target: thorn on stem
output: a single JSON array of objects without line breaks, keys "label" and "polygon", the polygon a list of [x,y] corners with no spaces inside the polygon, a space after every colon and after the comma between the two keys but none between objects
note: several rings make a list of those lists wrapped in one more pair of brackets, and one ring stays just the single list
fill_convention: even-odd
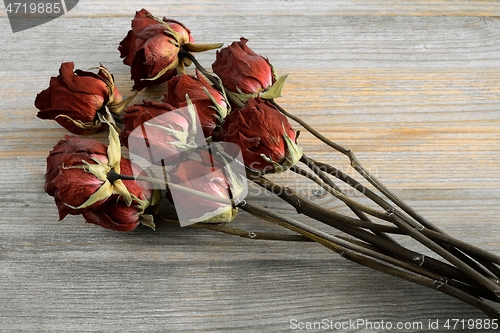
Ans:
[{"label": "thorn on stem", "polygon": [[254,232],[248,232],[248,238],[253,239],[257,237],[257,234]]},{"label": "thorn on stem", "polygon": [[413,261],[419,266],[422,266],[424,263],[425,259],[425,255],[418,255],[420,256],[413,257]]},{"label": "thorn on stem", "polygon": [[436,288],[437,289],[441,288],[443,285],[447,284],[447,280],[446,278],[442,278],[444,279],[434,281],[434,285]]}]

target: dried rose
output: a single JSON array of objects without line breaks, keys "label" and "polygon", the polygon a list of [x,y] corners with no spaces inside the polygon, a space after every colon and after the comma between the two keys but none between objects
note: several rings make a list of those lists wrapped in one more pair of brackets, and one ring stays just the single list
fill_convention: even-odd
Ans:
[{"label": "dried rose", "polygon": [[213,72],[220,77],[225,87],[231,91],[236,93],[255,94],[267,89],[272,86],[276,79],[271,65],[267,59],[259,55],[253,51],[246,45],[248,40],[240,37],[240,41],[234,42],[229,46],[217,51],[216,55],[216,59],[212,66]]},{"label": "dried rose", "polygon": [[155,17],[148,10],[142,9],[137,12],[132,22],[132,28],[124,39],[119,44],[120,57],[124,58],[123,62],[131,67],[131,76],[135,83],[133,89],[140,90],[147,86],[165,82],[176,74],[178,71],[183,72],[185,66],[191,65],[191,61],[187,58],[183,56],[181,50],[192,52],[199,52],[221,47],[221,44],[195,44],[192,36],[190,30],[181,23],[171,19],[164,18],[161,20]]},{"label": "dried rose", "polygon": [[[89,140],[78,138],[80,137],[66,135],[64,140],[60,140],[54,147],[47,158],[47,166],[45,176],[46,181],[44,188],[49,195],[54,196],[57,188],[53,183],[54,178],[59,174],[61,165],[63,167],[63,160],[67,159],[68,155],[73,156],[77,156],[77,162],[80,163],[84,160],[90,163],[94,159],[98,159],[104,162],[107,158],[107,146],[95,140]],[[65,161],[66,165],[72,161]]]},{"label": "dried rose", "polygon": [[296,133],[286,117],[280,113],[278,109],[268,101],[257,97],[249,100],[243,108],[232,111],[226,118],[220,129],[216,130],[213,135],[214,140],[229,142],[236,144],[240,147],[245,165],[252,171],[264,173],[282,172],[288,169],[296,163],[302,157],[302,150],[296,143]]},{"label": "dried rose", "polygon": [[[134,105],[130,107],[125,111],[123,121],[123,129],[120,137],[123,145],[127,147],[131,153],[142,157],[154,164],[159,165],[169,165],[177,163],[183,155],[188,154],[197,147],[200,140],[200,135],[197,135],[196,116],[192,105],[182,109],[177,109],[168,104],[154,101],[143,101],[142,105]],[[205,141],[201,133],[201,141]]]},{"label": "dried rose", "polygon": [[273,99],[281,96],[282,90],[287,78],[287,75],[277,78],[273,68],[268,59],[256,53],[246,45],[248,40],[241,37],[239,42],[234,42],[229,46],[217,51],[216,55],[216,59],[212,66],[213,72],[219,76],[224,86],[239,99],[244,102],[253,97],[259,96],[266,99]]},{"label": "dried rose", "polygon": [[[119,141],[117,133],[111,125],[110,130],[110,142],[108,146],[93,140],[86,140],[66,135],[66,140],[61,140],[54,148],[47,159],[47,168],[45,189],[49,195],[53,196],[57,205],[60,219],[64,219],[68,215],[89,214],[88,222],[99,224],[117,230],[124,230],[132,228],[132,220],[123,218],[117,219],[115,228],[106,221],[100,223],[94,217],[103,213],[103,205],[110,208],[110,200],[118,206],[133,207],[124,209],[129,212],[134,209],[140,222],[152,226],[152,220],[147,216],[141,218],[145,210],[152,202],[152,190],[150,186],[134,181],[117,179],[116,175],[120,173],[130,176],[137,175],[141,170],[136,166],[132,166],[130,161],[121,157]],[[121,217],[120,213],[115,213],[116,217]]]},{"label": "dried rose", "polygon": [[[130,231],[135,229],[140,225],[146,225],[154,229],[155,227],[152,216],[145,213],[145,209],[151,205],[156,205],[159,199],[158,193],[152,190],[150,185],[141,181],[123,180],[123,183],[131,195],[132,201],[129,206],[121,195],[113,195],[102,204],[97,207],[82,214],[86,221],[103,227],[109,229],[119,231]],[[122,158],[120,165],[121,175],[136,176],[144,173],[141,168],[127,159]]]},{"label": "dried rose", "polygon": [[119,115],[133,96],[123,101],[122,96],[115,87],[113,77],[106,68],[101,65],[97,74],[87,71],[78,70],[74,71],[74,63],[70,62],[60,64],[59,76],[51,78],[49,87],[38,94],[34,103],[36,107],[40,110],[37,115],[40,119],[50,119],[55,120],[62,126],[72,133],[80,135],[86,135],[95,133],[100,131],[107,126],[101,122],[97,113],[105,114],[107,109],[115,115]]},{"label": "dried rose", "polygon": [[206,151],[200,151],[199,154],[200,159],[192,159],[184,161],[175,166],[169,173],[169,199],[173,202],[182,225],[199,222],[209,222],[214,223],[229,222],[233,220],[237,213],[237,209],[232,204],[228,203],[218,202],[209,198],[201,197],[195,193],[191,193],[172,188],[172,184],[180,185],[191,190],[197,191],[206,195],[229,200],[238,198],[243,192],[242,180],[230,170],[229,163],[222,164],[217,161]]},{"label": "dried rose", "polygon": [[187,94],[194,105],[195,105],[198,118],[200,122],[205,137],[211,136],[213,131],[217,125],[221,124],[228,112],[225,96],[209,84],[206,80],[199,76],[196,77],[185,74],[181,76],[176,76],[169,80],[167,86],[167,93],[162,101],[178,108],[187,106],[186,96]]},{"label": "dried rose", "polygon": [[[59,209],[60,217],[62,219],[68,214],[80,214],[99,205],[113,194],[121,194],[129,205],[132,199],[130,194],[121,180],[111,181],[108,179],[108,175],[114,173],[120,173],[121,151],[118,134],[112,125],[110,128],[110,143],[106,148],[106,154],[102,154],[102,149],[97,142],[90,140],[81,140],[77,141],[78,147],[82,152],[57,154],[58,149],[53,150],[48,158],[48,169],[53,167],[56,162],[60,161],[59,173],[51,180],[55,188],[54,196]],[[90,149],[84,145],[98,148],[96,153],[89,153]],[[49,169],[47,181],[49,181],[52,174]],[[65,145],[59,141],[58,148]],[[90,141],[87,145],[86,141]]]}]

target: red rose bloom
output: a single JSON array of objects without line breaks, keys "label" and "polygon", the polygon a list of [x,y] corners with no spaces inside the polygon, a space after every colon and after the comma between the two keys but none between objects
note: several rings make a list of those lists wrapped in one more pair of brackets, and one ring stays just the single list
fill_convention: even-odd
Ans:
[{"label": "red rose bloom", "polygon": [[213,139],[237,144],[241,150],[245,166],[252,170],[264,173],[279,172],[283,171],[287,169],[298,161],[302,155],[302,151],[295,143],[296,137],[296,133],[286,117],[280,113],[278,109],[268,101],[257,97],[248,100],[247,104],[243,108],[232,111],[226,118],[219,130],[213,132]]},{"label": "red rose bloom", "polygon": [[102,66],[97,74],[91,72],[79,70],[74,71],[74,63],[70,62],[60,64],[59,76],[51,78],[49,87],[38,94],[34,103],[36,107],[40,110],[37,115],[40,119],[50,119],[55,120],[62,126],[72,133],[80,135],[87,135],[101,131],[106,125],[102,124],[97,117],[97,113],[106,106],[114,113],[119,113],[122,101],[122,97],[115,87],[112,75]]},{"label": "red rose bloom", "polygon": [[142,105],[134,105],[130,107],[125,111],[123,121],[123,129],[120,137],[121,141],[129,150],[133,154],[143,157],[153,164],[162,165],[169,165],[177,162],[184,151],[186,141],[175,133],[187,133],[192,126],[190,121],[183,113],[173,111],[177,109],[168,104],[154,101],[143,101]]},{"label": "red rose bloom", "polygon": [[[181,185],[187,188],[194,190],[216,197],[227,199],[231,199],[240,195],[240,193],[233,193],[233,189],[239,192],[238,184],[232,184],[223,165],[213,160],[208,152],[201,150],[199,156],[202,160],[187,160],[180,163],[173,168],[169,173],[169,183]],[[179,190],[169,189],[169,198],[174,204],[182,226],[188,223],[203,222],[228,222],[234,219],[238,211],[229,204],[221,203]]]},{"label": "red rose bloom", "polygon": [[[135,83],[132,89],[140,90],[147,86],[165,82],[176,74],[178,66],[182,67],[184,64],[178,55],[181,46],[194,41],[191,35],[190,30],[181,23],[177,21],[165,18],[161,21],[152,16],[147,10],[143,9],[137,12],[132,22],[132,28],[121,42],[119,47],[120,57],[124,58],[123,62],[131,67],[131,77]],[[162,74],[154,80],[143,80],[146,79],[153,79],[160,74]]]},{"label": "red rose bloom", "polygon": [[131,230],[138,226],[145,209],[151,204],[153,193],[151,186],[143,182],[128,180],[116,180],[110,181],[105,171],[116,170],[121,174],[131,176],[137,175],[143,171],[129,160],[124,158],[120,158],[119,167],[110,167],[109,147],[94,140],[86,140],[71,136],[66,136],[65,140],[61,140],[53,149],[47,159],[47,165],[45,189],[48,194],[54,197],[61,221],[69,214],[74,215],[82,214],[88,222],[101,225],[106,228],[122,231]]},{"label": "red rose bloom", "polygon": [[235,93],[256,94],[265,90],[272,86],[276,79],[272,67],[267,59],[257,54],[249,48],[246,44],[248,40],[242,37],[239,42],[234,42],[229,46],[217,51],[216,59],[212,66],[213,72],[220,77],[224,86],[231,91]]},{"label": "red rose bloom", "polygon": [[67,155],[78,156],[80,162],[83,160],[89,161],[93,158],[99,159],[103,162],[107,160],[107,146],[97,141],[83,139],[73,136],[66,135],[64,140],[60,140],[52,150],[47,158],[47,166],[45,176],[46,180],[44,188],[49,195],[54,196],[57,187],[52,182],[59,173],[60,172],[59,168],[63,165],[63,160],[67,159]]},{"label": "red rose bloom", "polygon": [[167,93],[162,101],[178,108],[187,106],[186,96],[187,94],[195,107],[205,137],[211,136],[212,132],[227,114],[227,105],[223,95],[208,83],[204,78],[185,75],[180,76],[176,76],[168,81],[167,89]]},{"label": "red rose bloom", "polygon": [[[141,181],[123,180],[125,186],[132,196],[132,202],[129,206],[121,195],[113,195],[102,204],[97,207],[82,214],[86,221],[103,227],[109,229],[119,231],[130,231],[136,229],[141,223],[145,223],[143,217],[144,210],[152,201],[154,205],[153,192],[149,184]],[[122,158],[120,165],[120,174],[125,175],[138,175],[143,173],[141,168],[127,159]]]}]

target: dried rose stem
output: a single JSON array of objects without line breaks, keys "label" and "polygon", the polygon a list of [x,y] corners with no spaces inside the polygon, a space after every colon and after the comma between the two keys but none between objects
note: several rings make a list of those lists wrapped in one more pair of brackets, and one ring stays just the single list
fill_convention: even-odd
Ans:
[{"label": "dried rose stem", "polygon": [[[353,206],[371,215],[394,223],[397,227],[435,252],[444,258],[487,288],[495,294],[500,296],[500,291],[497,283],[491,281],[489,278],[496,277],[484,270],[468,257],[464,256],[463,253],[457,251],[453,248],[445,248],[440,245],[421,233],[415,228],[415,224],[411,223],[406,217],[396,211],[381,215],[378,215],[376,210],[373,210],[366,206],[360,204],[354,205],[352,199],[348,200],[345,195],[339,195],[338,191],[334,189],[321,180],[316,174],[321,173],[313,164],[312,169],[315,173],[314,175],[301,170],[298,166],[294,168],[299,172],[312,180],[330,193],[344,202],[349,206]],[[309,164],[309,162],[304,156],[301,161]]]},{"label": "dried rose stem", "polygon": [[432,258],[413,251],[359,228],[355,227],[350,223],[353,219],[338,213],[323,208],[300,196],[291,189],[272,182],[262,177],[252,177],[250,174],[249,179],[278,196],[290,204],[296,209],[298,213],[302,213],[318,221],[322,222],[374,246],[386,253],[424,267],[430,270],[435,271],[450,278],[481,288],[477,281],[473,280],[466,274],[455,267]]},{"label": "dried rose stem", "polygon": [[[278,241],[301,242],[313,242],[312,240],[302,235],[288,234],[264,232],[243,230],[243,229],[233,227],[229,227],[225,224],[215,223],[209,223],[197,222],[199,223],[192,224],[185,226],[188,228],[209,230],[253,240],[265,240]],[[166,218],[163,216],[159,216],[155,215],[155,222],[165,222],[171,224],[179,225],[179,220],[177,219]]]},{"label": "dried rose stem", "polygon": [[[416,266],[383,254],[365,247],[357,245],[313,228],[307,225],[267,209],[245,202],[243,202],[238,206],[251,214],[299,233],[325,246],[338,253],[343,257],[362,265],[402,279],[440,291],[465,302],[479,309],[491,318],[500,318],[500,311],[486,303],[475,295],[449,284],[446,277],[440,276]],[[384,263],[388,263],[396,267],[390,266]],[[469,290],[475,291],[476,290],[465,288]],[[403,268],[398,269],[394,267]]]},{"label": "dried rose stem", "polygon": [[238,236],[244,238],[258,240],[290,241],[308,242],[312,242],[312,240],[304,236],[300,235],[294,235],[273,233],[263,232],[249,231],[220,224],[206,223],[197,223],[189,226],[189,227],[194,228],[211,230],[221,232],[226,234]]},{"label": "dried rose stem", "polygon": [[[425,228],[446,234],[428,221],[400,199],[388,189],[373,176],[369,174],[359,162],[352,151],[341,146],[331,141],[315,130],[309,125],[299,118],[289,113],[273,100],[271,102],[286,116],[300,124],[311,133],[326,144],[348,157],[352,167],[385,196],[410,216],[415,219],[416,223],[408,219],[403,215],[392,209],[387,210],[387,217],[399,228],[407,234],[432,250],[453,264],[494,293],[496,295],[500,297],[500,289],[497,283],[493,282],[477,271],[483,271],[479,266],[457,251],[453,248],[446,245],[442,247],[420,232]],[[333,195],[342,200],[350,206],[353,204],[333,191],[328,191]],[[374,216],[385,219],[370,209],[369,213]],[[358,205],[353,207],[368,212]]]},{"label": "dried rose stem", "polygon": [[[329,140],[299,118],[287,112],[273,100],[271,101],[283,114],[301,125],[312,134],[329,146],[348,157],[352,167],[387,198],[409,215],[414,221],[397,211],[384,201],[380,201],[385,213],[358,203],[345,195],[333,186],[324,181],[321,177],[308,177],[317,183],[333,195],[341,200],[352,209],[361,220],[367,223],[367,218],[358,212],[364,212],[380,219],[390,221],[406,234],[417,240],[456,266],[462,272],[490,291],[496,297],[500,296],[499,285],[483,275],[486,271],[465,255],[448,244],[442,245],[435,242],[421,232],[426,228],[439,233],[446,234],[417,213],[388,189],[374,177],[364,169],[351,150],[345,148]],[[241,102],[225,89],[218,79],[206,71],[190,53],[181,51],[182,55],[191,59],[197,68],[219,89],[226,92],[230,99],[238,105],[242,106]],[[377,238],[383,238],[387,242],[395,242],[379,232]],[[492,268],[496,267],[483,260],[483,264]],[[318,175],[312,164],[307,165]],[[300,204],[302,198],[297,202]],[[380,246],[381,241],[377,240]],[[368,237],[365,233],[363,237]],[[376,240],[372,236],[372,241]]]},{"label": "dried rose stem", "polygon": [[[329,190],[322,185],[323,183],[334,189],[338,192],[342,192],[342,190],[328,177],[322,172],[316,172],[316,175],[312,175],[308,172],[302,169],[297,166],[293,166],[291,169],[292,171],[309,178],[315,181],[317,176],[323,182],[317,182],[325,191],[329,192]],[[347,203],[346,204],[351,210],[360,220],[364,222],[363,224],[369,228],[374,226],[374,224],[366,214],[361,210]],[[396,243],[397,242],[381,230],[373,229],[369,229],[373,232],[379,236],[387,239]],[[399,231],[398,227],[394,229]]]},{"label": "dried rose stem", "polygon": [[[433,240],[438,240],[442,244],[450,245],[453,247],[447,247],[448,250],[453,252],[456,255],[467,261],[467,257],[464,257],[462,253],[453,250],[454,247],[468,254],[494,274],[492,277],[500,277],[500,270],[496,264],[500,264],[500,257],[461,241],[455,239],[445,233],[423,228],[419,231]],[[386,203],[383,199],[360,183],[353,179],[347,175],[331,166],[324,163],[317,162],[304,155],[303,157],[308,165],[314,164],[319,170],[327,172],[342,180],[355,189],[369,198],[382,207],[389,211],[395,211],[390,204]],[[476,268],[482,270],[481,266]],[[474,263],[469,261],[472,266]],[[441,242],[440,240],[447,240]]]},{"label": "dried rose stem", "polygon": [[180,58],[185,57],[192,61],[195,66],[214,86],[217,89],[224,92],[226,96],[230,99],[232,103],[240,108],[244,106],[241,100],[240,100],[230,91],[225,88],[214,74],[207,71],[198,61],[193,54],[185,50],[181,46],[181,50],[178,52]]},{"label": "dried rose stem", "polygon": [[[253,215],[264,220],[272,222],[299,233],[299,235],[288,235],[272,233],[252,232],[219,224],[199,223],[191,225],[189,227],[216,231],[249,239],[256,240],[303,241],[312,241],[317,242],[358,264],[375,269],[387,274],[394,276],[441,291],[470,304],[480,309],[489,315],[494,316],[498,315],[495,309],[476,298],[483,297],[487,298],[490,296],[476,289],[451,280],[415,265],[390,257],[363,243],[358,242],[339,236],[333,236],[317,230],[294,220],[265,209],[259,206],[242,202],[239,207]],[[400,268],[398,269],[368,258],[373,258]],[[165,221],[172,222],[177,221],[160,218]],[[411,271],[414,275],[403,270]]]},{"label": "dried rose stem", "polygon": [[[339,179],[366,196],[376,203],[387,208],[385,209],[391,209],[390,205],[376,194],[359,182],[341,171],[332,166],[322,162],[318,162],[304,155],[305,158],[316,165],[321,170]],[[500,264],[500,256],[491,253],[456,239],[446,234],[428,229],[423,229],[422,232],[431,238],[440,240],[444,243],[447,243],[451,245],[457,245],[457,247],[469,252],[477,254],[478,256],[482,256],[487,260]],[[389,229],[388,233],[393,233]]]},{"label": "dried rose stem", "polygon": [[151,177],[141,176],[132,176],[119,174],[111,170],[108,175],[108,179],[112,182],[117,179],[128,180],[143,181],[162,186],[166,186],[187,193],[197,196],[204,199],[224,204],[236,206],[238,204],[234,200],[212,195],[183,186],[177,184],[171,183]]}]

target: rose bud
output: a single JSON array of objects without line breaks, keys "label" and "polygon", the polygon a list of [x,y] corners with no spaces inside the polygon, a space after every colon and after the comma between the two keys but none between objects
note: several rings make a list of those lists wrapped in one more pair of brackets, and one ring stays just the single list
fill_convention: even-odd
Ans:
[{"label": "rose bud", "polygon": [[222,164],[215,161],[208,151],[200,151],[198,155],[202,160],[192,159],[184,161],[175,166],[169,173],[169,190],[168,195],[170,200],[174,203],[181,225],[186,225],[190,223],[203,222],[219,223],[232,221],[235,217],[237,213],[237,209],[230,203],[221,202],[173,187],[171,184],[176,184],[188,189],[196,191],[208,196],[230,200],[236,199],[242,194],[243,190],[242,179],[238,178],[228,167],[228,163]]},{"label": "rose bud", "polygon": [[258,96],[267,99],[271,99],[281,97],[283,87],[286,81],[288,75],[277,78],[273,68],[268,59],[256,53],[246,45],[248,40],[241,37],[239,42],[234,42],[229,46],[217,51],[215,61],[212,65],[213,72],[220,78],[224,86],[240,100],[244,103],[250,98]]},{"label": "rose bud", "polygon": [[187,107],[186,95],[188,95],[193,104],[196,106],[196,111],[205,137],[210,137],[213,131],[217,125],[221,124],[228,112],[225,96],[212,86],[201,76],[196,77],[184,74],[180,76],[176,76],[169,80],[167,84],[167,93],[162,101],[178,108]]},{"label": "rose bud", "polygon": [[[45,185],[53,195],[59,210],[60,220],[68,214],[81,214],[98,206],[114,194],[121,195],[129,206],[132,201],[132,196],[124,185],[122,180],[113,178],[113,176],[120,173],[121,159],[121,148],[118,135],[113,126],[108,126],[110,131],[110,143],[106,148],[106,154],[102,154],[102,148],[98,148],[96,152],[92,152],[87,146],[98,147],[99,144],[91,140],[80,140],[76,142],[82,152],[57,153],[64,148],[65,144],[60,142],[48,157],[47,164],[47,183],[53,175],[52,171],[55,164],[60,160],[59,172],[52,180],[53,187]],[[87,145],[85,141],[90,141]]]},{"label": "rose bud", "polygon": [[275,173],[285,171],[295,164],[302,157],[302,150],[296,143],[296,133],[286,117],[272,104],[268,101],[257,97],[248,100],[247,104],[243,108],[232,111],[226,118],[222,126],[213,133],[213,139],[236,144],[240,147],[245,165],[252,171],[263,173]]},{"label": "rose bud", "polygon": [[129,149],[130,153],[140,156],[144,158],[153,164],[160,165],[171,165],[177,163],[182,157],[198,147],[200,142],[205,143],[205,140],[201,131],[197,132],[196,113],[192,104],[188,103],[188,107],[181,109],[175,108],[168,104],[154,101],[143,101],[142,105],[134,105],[130,107],[125,111],[123,121],[123,129],[120,137],[123,144]]},{"label": "rose bud", "polygon": [[97,74],[91,72],[79,70],[74,71],[74,63],[70,62],[60,64],[59,76],[51,78],[49,87],[38,94],[34,103],[36,107],[40,110],[37,115],[40,119],[50,119],[55,120],[62,126],[72,133],[80,135],[86,135],[95,133],[100,131],[107,126],[101,122],[98,116],[99,113],[106,114],[108,110],[115,115],[119,115],[124,109],[126,105],[134,96],[134,95],[122,101],[122,96],[115,87],[113,77],[106,68],[101,65]]},{"label": "rose bud", "polygon": [[[119,231],[130,231],[136,229],[140,224],[145,225],[155,229],[155,227],[152,216],[144,213],[147,207],[156,205],[160,198],[159,192],[152,189],[150,185],[141,181],[127,180],[123,180],[123,183],[131,195],[132,201],[129,206],[121,195],[113,195],[106,201],[97,207],[82,214],[86,221],[103,227],[109,229]],[[128,176],[140,175],[144,173],[141,168],[127,159],[122,158],[120,165],[121,174]]]},{"label": "rose bud", "polygon": [[54,196],[57,188],[53,183],[54,178],[59,174],[60,168],[63,164],[63,160],[67,156],[65,155],[78,156],[77,161],[79,163],[84,160],[90,163],[94,159],[98,159],[104,162],[107,158],[107,147],[106,145],[94,140],[89,140],[78,138],[80,137],[66,135],[64,140],[60,140],[54,147],[47,158],[47,167],[45,175],[46,180],[44,188],[49,195]]},{"label": "rose bud", "polygon": [[191,65],[191,60],[183,56],[181,51],[184,50],[188,52],[199,52],[221,47],[221,44],[195,44],[192,36],[190,30],[181,23],[177,21],[165,18],[161,20],[153,16],[149,11],[143,9],[137,12],[132,22],[132,28],[121,42],[119,46],[120,56],[125,64],[131,67],[131,77],[134,81],[133,89],[140,90],[147,86],[165,82],[172,77],[176,75],[178,71],[183,72],[185,66]]},{"label": "rose bud", "polygon": [[[119,144],[118,133],[110,125],[110,144],[106,145],[93,140],[86,140],[71,136],[67,136],[56,145],[47,159],[47,165],[45,189],[49,195],[54,196],[61,220],[69,214],[76,215],[82,213],[89,222],[101,225],[107,228],[124,231],[134,229],[140,222],[154,228],[151,216],[144,215],[144,211],[150,204],[157,204],[158,196],[147,183],[131,180],[121,180],[119,175],[132,176],[139,175],[144,172],[129,160],[121,157],[121,148]],[[117,211],[111,211],[114,204]]]},{"label": "rose bud", "polygon": [[237,93],[256,94],[272,86],[276,78],[271,65],[267,59],[257,54],[246,45],[248,40],[240,37],[240,41],[234,42],[229,46],[217,51],[216,55],[216,59],[212,66],[213,72],[220,77],[224,86],[231,91]]}]

